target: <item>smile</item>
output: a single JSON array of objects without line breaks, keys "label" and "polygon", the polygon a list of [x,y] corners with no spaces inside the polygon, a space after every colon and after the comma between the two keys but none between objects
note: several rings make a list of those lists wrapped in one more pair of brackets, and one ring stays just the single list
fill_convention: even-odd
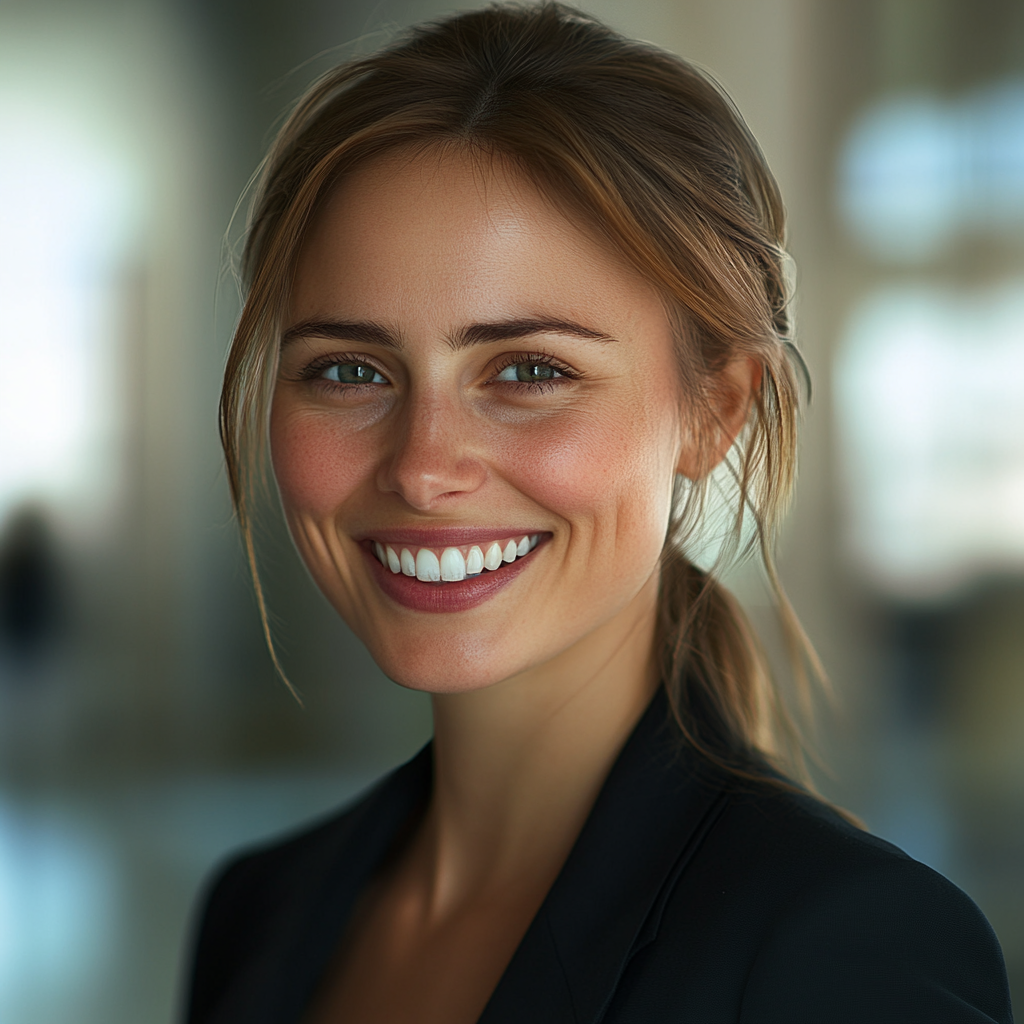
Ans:
[{"label": "smile", "polygon": [[393,574],[414,577],[422,582],[437,583],[456,582],[496,570],[530,553],[538,544],[541,535],[533,534],[460,547],[446,547],[439,551],[428,547],[392,545],[373,540],[373,549],[379,562]]}]

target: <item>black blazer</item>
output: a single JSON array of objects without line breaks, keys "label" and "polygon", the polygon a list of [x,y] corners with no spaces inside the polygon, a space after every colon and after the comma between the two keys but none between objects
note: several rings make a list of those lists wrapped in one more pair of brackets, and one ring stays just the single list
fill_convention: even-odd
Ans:
[{"label": "black blazer", "polygon": [[[655,698],[614,765],[574,848],[486,1006],[479,1024],[724,1024],[730,1022],[947,1024],[1012,1020],[1005,969],[998,941],[978,907],[950,882],[894,847],[851,826],[817,800],[760,786],[737,787],[685,751],[668,721],[665,700]],[[238,858],[223,871],[210,890],[198,933],[187,1017],[189,1024],[298,1024],[341,936],[361,887],[429,793],[432,772],[429,746],[348,810],[305,832]]]}]

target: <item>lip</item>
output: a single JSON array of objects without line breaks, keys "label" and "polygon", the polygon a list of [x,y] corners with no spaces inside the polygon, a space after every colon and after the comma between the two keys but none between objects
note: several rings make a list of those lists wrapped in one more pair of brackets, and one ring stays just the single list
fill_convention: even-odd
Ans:
[{"label": "lip", "polygon": [[[360,544],[364,557],[369,563],[371,573],[385,595],[404,607],[414,611],[438,613],[450,613],[468,610],[481,604],[493,597],[514,580],[531,564],[533,558],[544,545],[548,536],[544,536],[535,549],[494,571],[485,572],[461,581],[441,583],[427,583],[401,573],[395,574],[381,564],[371,550],[369,541]],[[446,533],[444,541],[438,541],[438,530],[392,532],[391,538],[403,537],[401,541],[394,539],[388,540],[388,531],[375,532],[374,537],[384,543],[411,543],[424,547],[453,546],[494,538],[495,534],[474,530],[453,531]],[[467,540],[454,541],[450,538],[457,536],[470,536]],[[412,540],[416,536],[429,536],[431,540]]]},{"label": "lip", "polygon": [[353,537],[356,542],[362,544],[375,541],[384,544],[433,548],[457,547],[521,537],[536,534],[546,537],[549,533],[536,528],[510,527],[467,528],[461,527],[435,527],[427,528],[378,529]]}]

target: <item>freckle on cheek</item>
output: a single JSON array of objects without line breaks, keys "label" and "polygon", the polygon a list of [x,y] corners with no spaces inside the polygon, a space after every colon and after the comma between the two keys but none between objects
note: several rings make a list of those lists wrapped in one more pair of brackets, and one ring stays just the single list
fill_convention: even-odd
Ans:
[{"label": "freckle on cheek", "polygon": [[274,431],[273,437],[273,461],[275,474],[282,497],[288,507],[297,510],[332,512],[352,491],[361,477],[360,460],[352,447],[339,443],[339,439],[330,432],[315,431],[304,426]]},{"label": "freckle on cheek", "polygon": [[517,486],[537,502],[560,513],[593,512],[606,505],[615,505],[615,492],[622,490],[626,480],[634,477],[638,464],[636,439],[620,432],[603,432],[591,430],[584,435],[563,437],[555,445],[546,437],[543,443],[527,443],[518,445],[510,458]]}]

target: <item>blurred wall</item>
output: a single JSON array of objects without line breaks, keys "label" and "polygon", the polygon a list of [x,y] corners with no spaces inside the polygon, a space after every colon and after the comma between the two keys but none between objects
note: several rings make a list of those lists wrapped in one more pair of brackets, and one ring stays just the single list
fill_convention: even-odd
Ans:
[{"label": "blurred wall", "polygon": [[[300,709],[271,671],[232,522],[216,438],[216,394],[238,298],[224,259],[239,238],[231,214],[283,111],[314,75],[347,54],[374,48],[398,28],[452,9],[439,3],[237,0],[9,0],[0,10],[0,132],[5,190],[0,203],[5,279],[49,282],[3,293],[0,356],[20,369],[0,403],[0,590],[17,598],[0,647],[0,1018],[12,1021],[169,1021],[174,1004],[183,931],[195,887],[223,851],[338,803],[429,735],[427,702],[387,682],[310,585],[279,524],[267,523],[262,536],[268,592],[285,665],[306,702]],[[1024,983],[1024,577],[1012,521],[1024,522],[1024,492],[997,489],[1024,469],[1004,420],[981,423],[1010,385],[1024,330],[1010,296],[1024,273],[1024,234],[968,213],[988,200],[974,153],[984,117],[997,118],[990,136],[1013,138],[1015,85],[1024,77],[1024,7],[1008,0],[651,0],[627,5],[608,1],[582,5],[626,32],[676,51],[711,70],[735,99],[763,146],[787,197],[798,285],[798,339],[816,382],[805,420],[799,490],[782,546],[782,575],[835,684],[840,710],[821,715],[822,788],[885,835],[946,872],[980,902],[1001,936],[1020,1004]],[[897,520],[872,518],[919,464],[897,451],[890,476],[858,477],[857,465],[890,465],[874,453],[897,429],[917,381],[948,388],[915,422],[923,436],[971,440],[919,484],[920,508],[895,500]],[[739,570],[731,580],[773,646],[775,628],[756,574]],[[968,388],[963,359],[983,368],[997,304],[1006,357]],[[1012,147],[999,156],[1008,222],[1019,168]],[[964,349],[929,325],[952,310],[963,324]],[[953,390],[928,371],[941,355],[959,377]],[[952,495],[983,495],[951,527]],[[885,361],[911,337],[918,346],[903,363]],[[1007,509],[1002,534],[984,517],[992,506]],[[939,546],[911,558],[914,540],[927,533]],[[858,324],[878,324],[880,355]],[[24,454],[47,437],[46,459]]]}]

